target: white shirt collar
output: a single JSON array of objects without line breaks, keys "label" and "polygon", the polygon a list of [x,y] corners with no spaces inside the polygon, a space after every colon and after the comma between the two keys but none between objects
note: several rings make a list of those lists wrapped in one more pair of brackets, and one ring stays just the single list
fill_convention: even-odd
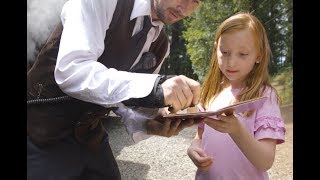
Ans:
[{"label": "white shirt collar", "polygon": [[151,4],[150,0],[135,0],[133,8],[130,19],[131,20],[140,16],[144,16],[148,15],[151,16]]}]

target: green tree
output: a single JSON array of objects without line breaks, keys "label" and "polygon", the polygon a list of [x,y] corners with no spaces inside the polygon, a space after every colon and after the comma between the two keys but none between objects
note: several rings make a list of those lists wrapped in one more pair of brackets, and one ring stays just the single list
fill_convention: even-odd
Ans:
[{"label": "green tree", "polygon": [[187,28],[183,33],[183,37],[187,40],[187,52],[190,57],[192,64],[193,69],[198,76],[201,82],[208,70],[208,65],[210,61],[212,51],[214,35],[216,29],[221,22],[232,14],[238,11],[244,6],[248,6],[247,5],[244,0],[238,1],[216,0],[218,1],[207,1],[203,2],[195,13],[191,17],[184,20],[184,22]]},{"label": "green tree", "polygon": [[198,79],[197,75],[193,71],[191,62],[187,54],[186,49],[186,44],[185,40],[182,36],[182,32],[185,28],[185,27],[182,21],[177,22],[171,25],[167,26],[166,31],[169,34],[171,46],[170,44],[170,54],[168,58],[164,63],[160,71],[161,74],[181,74],[186,75],[186,76],[196,80]]},{"label": "green tree", "polygon": [[224,20],[228,17],[240,11],[245,12],[251,12],[261,20],[265,27],[268,35],[273,56],[271,60],[270,70],[271,74],[275,74],[284,66],[293,64],[292,63],[292,0],[235,0],[231,1],[223,0],[217,0],[204,2],[190,18],[184,20],[184,23],[187,29],[182,33],[187,43],[186,49],[192,63],[192,67],[194,71],[198,76],[200,81],[202,81],[208,69],[208,65],[211,57],[212,48],[215,30],[220,24]]}]

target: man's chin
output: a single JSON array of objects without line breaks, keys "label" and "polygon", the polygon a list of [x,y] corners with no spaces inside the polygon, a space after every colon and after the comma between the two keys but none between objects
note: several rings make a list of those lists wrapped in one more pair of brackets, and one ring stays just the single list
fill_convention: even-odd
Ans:
[{"label": "man's chin", "polygon": [[167,21],[162,21],[164,24],[169,25],[173,24],[179,21],[180,20],[165,20]]}]

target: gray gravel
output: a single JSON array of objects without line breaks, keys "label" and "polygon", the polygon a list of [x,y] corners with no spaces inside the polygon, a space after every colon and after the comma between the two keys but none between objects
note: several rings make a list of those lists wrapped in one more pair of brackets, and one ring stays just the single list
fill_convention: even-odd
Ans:
[{"label": "gray gravel", "polygon": [[[109,134],[111,147],[118,163],[121,174],[123,180],[193,180],[197,169],[187,155],[186,151],[196,133],[196,126],[184,129],[176,136],[168,138],[165,137],[155,136],[135,144],[128,135],[124,127],[117,117],[104,122]],[[286,142],[277,146],[277,152],[275,161],[273,166],[269,171],[270,180],[293,180],[293,155],[292,114],[292,104],[291,106],[282,107],[282,114],[286,123]]]}]

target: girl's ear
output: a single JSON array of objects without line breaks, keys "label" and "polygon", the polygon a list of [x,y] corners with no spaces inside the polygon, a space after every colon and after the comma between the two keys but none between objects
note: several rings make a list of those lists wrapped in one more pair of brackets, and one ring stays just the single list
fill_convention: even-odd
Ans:
[{"label": "girl's ear", "polygon": [[260,63],[260,56],[257,56],[255,64],[256,62],[256,64]]},{"label": "girl's ear", "polygon": [[217,47],[217,42],[215,41],[213,45],[213,51],[216,52],[218,48]]}]

